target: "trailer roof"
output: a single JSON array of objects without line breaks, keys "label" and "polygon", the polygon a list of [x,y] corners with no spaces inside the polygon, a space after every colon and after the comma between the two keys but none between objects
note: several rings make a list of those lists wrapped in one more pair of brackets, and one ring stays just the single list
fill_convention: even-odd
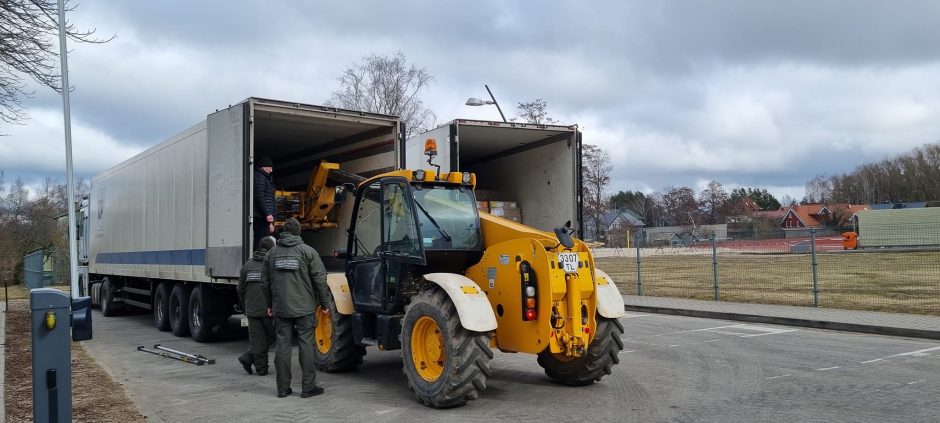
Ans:
[{"label": "trailer roof", "polygon": [[510,122],[481,121],[460,119],[453,121],[459,125],[460,150],[461,160],[471,162],[495,155],[504,153],[510,149],[532,147],[545,142],[553,142],[568,139],[577,131],[577,125],[568,126],[554,125],[529,124]]}]

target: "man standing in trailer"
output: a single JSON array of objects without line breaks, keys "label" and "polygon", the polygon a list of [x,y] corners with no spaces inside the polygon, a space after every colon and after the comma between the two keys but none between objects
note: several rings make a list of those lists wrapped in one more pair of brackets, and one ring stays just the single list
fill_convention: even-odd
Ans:
[{"label": "man standing in trailer", "polygon": [[274,230],[274,216],[276,212],[275,190],[272,173],[273,171],[273,161],[268,157],[261,157],[256,163],[256,169],[254,173],[254,202],[253,225],[253,240],[252,247],[257,248],[260,240],[266,236],[273,234]]}]

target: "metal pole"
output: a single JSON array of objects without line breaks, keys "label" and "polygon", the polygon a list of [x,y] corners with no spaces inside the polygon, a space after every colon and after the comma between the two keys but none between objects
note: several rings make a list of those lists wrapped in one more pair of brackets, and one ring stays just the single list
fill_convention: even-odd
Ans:
[{"label": "metal pole", "polygon": [[641,263],[640,244],[639,240],[640,236],[639,230],[636,234],[635,247],[636,245],[636,254],[637,276],[637,295],[642,296],[643,294],[642,288],[641,273]]},{"label": "metal pole", "polygon": [[818,280],[817,267],[816,244],[816,229],[811,227],[811,242],[812,264],[813,288],[813,297],[814,307],[819,307],[819,295]]},{"label": "metal pole", "polygon": [[69,248],[70,282],[71,298],[77,298],[78,290],[77,254],[74,187],[73,174],[69,92],[70,86],[68,80],[67,47],[66,42],[66,28],[64,0],[58,0],[58,17],[62,90],[64,117],[64,124],[66,159],[67,199]]},{"label": "metal pole", "polygon": [[718,272],[717,251],[717,247],[716,236],[714,233],[711,235],[712,251],[713,279],[714,300],[719,302],[719,285]]},{"label": "metal pole", "polygon": [[503,122],[507,122],[507,121],[499,105],[488,86],[485,83],[485,87],[489,94],[493,102],[493,103],[497,108],[500,114],[503,121]]}]

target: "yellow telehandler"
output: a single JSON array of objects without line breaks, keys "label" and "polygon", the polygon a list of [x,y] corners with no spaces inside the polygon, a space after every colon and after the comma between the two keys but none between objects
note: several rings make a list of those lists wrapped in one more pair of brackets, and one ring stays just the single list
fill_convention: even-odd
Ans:
[{"label": "yellow telehandler", "polygon": [[[618,361],[623,328],[618,320],[624,313],[623,299],[611,279],[596,267],[591,251],[582,241],[571,238],[570,222],[548,233],[477,210],[474,194],[475,174],[454,172],[440,174],[434,170],[399,170],[364,179],[355,186],[355,200],[346,251],[336,253],[345,258],[345,273],[331,273],[327,279],[334,301],[331,310],[318,310],[318,325],[315,329],[315,358],[319,369],[327,372],[353,369],[362,363],[366,345],[385,350],[401,349],[404,371],[410,388],[421,403],[438,408],[458,406],[476,398],[485,389],[493,347],[503,351],[537,354],[537,361],[550,378],[567,385],[588,385],[603,378]],[[431,139],[424,148],[430,165],[436,149]]]}]

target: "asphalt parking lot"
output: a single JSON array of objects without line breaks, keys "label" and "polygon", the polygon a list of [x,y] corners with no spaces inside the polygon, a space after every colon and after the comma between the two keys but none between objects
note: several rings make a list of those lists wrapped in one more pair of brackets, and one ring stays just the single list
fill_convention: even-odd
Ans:
[{"label": "asphalt parking lot", "polygon": [[[629,313],[622,320],[626,331],[620,365],[599,383],[581,388],[562,387],[548,380],[532,355],[496,353],[491,365],[493,373],[481,398],[461,408],[437,411],[417,404],[409,390],[401,370],[400,351],[380,352],[371,347],[361,368],[354,372],[338,374],[318,373],[318,382],[327,389],[325,395],[303,400],[297,395],[277,400],[272,376],[247,376],[235,359],[247,346],[247,340],[237,338],[203,345],[153,328],[149,314],[105,318],[96,312],[94,339],[82,344],[117,381],[123,384],[132,400],[150,421],[409,421],[623,421],[782,422],[937,421],[940,415],[940,342],[934,341],[666,315]],[[137,346],[158,344],[215,358],[218,364],[199,367],[135,351]],[[297,392],[299,369],[294,359],[294,385]]]}]

